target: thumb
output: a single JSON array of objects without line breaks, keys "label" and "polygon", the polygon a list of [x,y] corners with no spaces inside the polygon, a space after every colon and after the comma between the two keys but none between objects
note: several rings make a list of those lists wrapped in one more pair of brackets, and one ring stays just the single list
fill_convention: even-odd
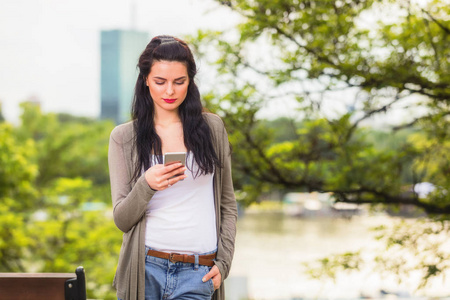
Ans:
[{"label": "thumb", "polygon": [[216,275],[219,271],[217,267],[218,266],[213,266],[211,270],[203,277],[202,281],[205,282],[207,281]]}]

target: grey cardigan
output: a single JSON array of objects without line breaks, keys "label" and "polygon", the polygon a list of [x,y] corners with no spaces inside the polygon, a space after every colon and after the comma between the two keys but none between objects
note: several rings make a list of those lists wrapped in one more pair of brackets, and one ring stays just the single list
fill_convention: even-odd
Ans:
[{"label": "grey cardigan", "polygon": [[[117,291],[117,297],[126,300],[139,300],[144,299],[145,287],[144,277],[145,273],[145,236],[146,220],[145,213],[147,206],[155,192],[148,185],[143,175],[136,181],[130,183],[136,157],[132,155],[133,122],[128,122],[113,129],[110,138],[108,157],[113,207],[114,222],[119,229],[124,232],[122,245],[115,277],[113,284]],[[216,216],[216,227],[218,239],[218,246],[216,264],[220,271],[222,278],[222,285],[214,294],[212,299],[225,300],[223,280],[227,278],[229,273],[233,256],[236,230],[237,210],[231,174],[231,159],[228,138],[223,122],[216,114],[204,113],[204,117],[211,129],[214,148],[223,167],[216,169],[214,177],[214,196]]]}]

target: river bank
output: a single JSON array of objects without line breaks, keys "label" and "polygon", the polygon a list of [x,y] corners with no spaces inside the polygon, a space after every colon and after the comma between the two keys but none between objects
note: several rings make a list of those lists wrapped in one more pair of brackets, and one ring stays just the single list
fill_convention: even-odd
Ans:
[{"label": "river bank", "polygon": [[[267,203],[259,207],[255,205],[246,210],[238,220],[238,230],[235,255],[229,281],[236,287],[228,292],[230,299],[238,299],[244,295],[249,299],[349,299],[398,297],[430,299],[434,297],[450,297],[450,283],[449,279],[441,284],[436,284],[427,289],[416,291],[411,288],[411,282],[407,282],[400,284],[390,278],[375,274],[369,270],[363,270],[357,273],[339,274],[336,279],[313,280],[308,277],[302,264],[333,254],[363,249],[369,254],[378,246],[371,228],[382,224],[388,225],[394,222],[396,218],[382,214],[371,214],[355,216],[351,218],[301,218],[284,215],[281,205],[276,203]],[[412,275],[411,281],[415,280]]]}]

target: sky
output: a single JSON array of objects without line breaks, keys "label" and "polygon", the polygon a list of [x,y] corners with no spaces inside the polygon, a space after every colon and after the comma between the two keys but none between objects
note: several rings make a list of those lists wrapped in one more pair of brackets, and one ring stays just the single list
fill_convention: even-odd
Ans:
[{"label": "sky", "polygon": [[[104,30],[133,28],[149,32],[149,38],[161,34],[168,34],[182,37],[189,34],[194,34],[198,29],[211,30],[228,30],[240,21],[239,16],[212,0],[167,0],[163,1],[141,0],[0,0],[0,100],[3,114],[8,121],[18,123],[20,112],[19,103],[32,98],[39,99],[43,112],[64,112],[82,116],[98,117],[100,113],[100,31]],[[278,99],[268,103],[261,113],[261,117],[271,117],[276,110],[277,115],[296,114],[297,103],[288,99]],[[406,110],[399,108],[395,120],[401,120],[411,117]],[[201,62],[197,61],[200,71],[196,81],[202,91],[202,66]],[[208,73],[203,80],[203,90],[208,90]],[[339,97],[351,99],[355,96],[348,94]],[[382,117],[377,123],[383,124],[386,118]],[[336,109],[335,105],[329,105],[331,110]],[[335,100],[336,94],[329,99]],[[414,0],[420,2],[429,0]]]},{"label": "sky", "polygon": [[96,117],[100,114],[100,30],[136,28],[135,29],[149,32],[149,37],[161,34],[168,34],[178,36],[193,34],[199,29],[228,29],[238,22],[238,17],[230,12],[227,8],[220,6],[211,0],[167,0],[163,1],[123,0],[0,0],[0,100],[5,118],[9,121],[17,123],[20,113],[19,103],[32,97],[39,99],[43,112],[65,112],[77,115]]}]

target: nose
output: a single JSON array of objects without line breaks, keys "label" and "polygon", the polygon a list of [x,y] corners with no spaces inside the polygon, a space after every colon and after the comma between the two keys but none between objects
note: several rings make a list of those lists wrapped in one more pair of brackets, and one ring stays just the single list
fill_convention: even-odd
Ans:
[{"label": "nose", "polygon": [[174,90],[173,85],[172,83],[169,83],[166,91],[167,95],[169,95],[169,96],[174,94]]}]

